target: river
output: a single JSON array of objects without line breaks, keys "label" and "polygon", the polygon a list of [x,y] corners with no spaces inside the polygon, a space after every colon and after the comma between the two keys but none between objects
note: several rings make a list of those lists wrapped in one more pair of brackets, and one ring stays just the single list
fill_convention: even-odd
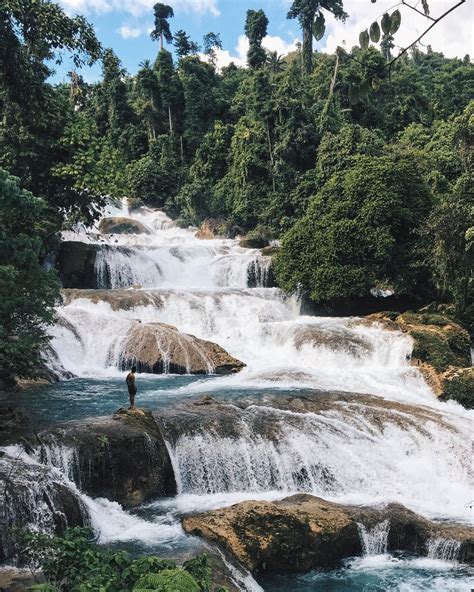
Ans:
[{"label": "river", "polygon": [[[354,504],[375,504],[396,501],[429,518],[471,522],[472,475],[471,470],[472,413],[453,403],[440,403],[410,361],[412,346],[409,336],[350,318],[302,316],[298,299],[268,285],[271,261],[257,250],[241,248],[234,239],[199,240],[194,230],[179,228],[161,212],[145,209],[129,212],[126,204],[108,208],[104,216],[128,216],[143,224],[148,233],[103,235],[96,228],[64,233],[64,239],[99,245],[95,264],[96,286],[102,292],[68,291],[64,305],[58,308],[58,322],[52,329],[50,364],[61,374],[72,373],[77,377],[23,394],[25,410],[41,425],[108,414],[127,403],[121,364],[122,345],[133,323],[165,322],[188,334],[215,342],[247,365],[239,374],[224,376],[208,375],[139,375],[137,404],[155,412],[172,410],[177,403],[205,395],[229,402],[250,397],[259,404],[247,406],[240,416],[238,438],[201,425],[168,443],[178,486],[177,497],[157,500],[129,513],[114,502],[82,495],[101,543],[165,554],[201,549],[201,543],[183,533],[179,519],[187,513],[224,506],[245,499],[274,499],[303,490],[333,501]],[[274,592],[424,590],[470,590],[474,585],[474,572],[443,551],[421,559],[392,557],[381,547],[369,547],[364,558],[354,558],[336,571],[265,576],[259,583],[248,577],[241,580],[242,589]],[[351,400],[319,414],[300,414],[265,404],[266,399],[315,393],[355,393]],[[374,395],[387,401],[415,405],[418,411],[409,419],[395,412],[380,429],[368,416],[364,395]],[[279,426],[279,439],[273,442],[255,430],[256,419]],[[136,305],[121,306],[117,297],[125,292],[141,293]],[[67,460],[60,469],[67,480]]]}]

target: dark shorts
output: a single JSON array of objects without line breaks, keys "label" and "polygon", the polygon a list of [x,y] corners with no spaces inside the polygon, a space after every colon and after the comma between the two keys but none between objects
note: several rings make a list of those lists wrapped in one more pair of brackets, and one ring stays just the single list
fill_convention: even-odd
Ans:
[{"label": "dark shorts", "polygon": [[130,396],[135,396],[137,392],[137,389],[133,387],[129,387],[128,390]]}]

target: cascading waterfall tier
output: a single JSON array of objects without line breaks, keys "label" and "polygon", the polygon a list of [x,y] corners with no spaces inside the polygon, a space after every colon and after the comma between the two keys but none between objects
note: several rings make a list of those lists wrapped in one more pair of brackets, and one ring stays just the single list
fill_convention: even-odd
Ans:
[{"label": "cascading waterfall tier", "polygon": [[[386,501],[396,501],[414,510],[441,517],[455,517],[460,520],[469,520],[470,514],[463,501],[469,497],[471,479],[470,466],[469,422],[458,426],[459,431],[453,429],[448,419],[429,409],[394,403],[377,398],[343,394],[306,393],[300,396],[266,395],[263,401],[259,398],[223,403],[206,399],[201,402],[184,404],[161,417],[168,440],[179,491],[184,494],[213,495],[222,492],[306,492],[345,503],[370,505]],[[433,446],[438,452],[436,464],[431,462]]]}]

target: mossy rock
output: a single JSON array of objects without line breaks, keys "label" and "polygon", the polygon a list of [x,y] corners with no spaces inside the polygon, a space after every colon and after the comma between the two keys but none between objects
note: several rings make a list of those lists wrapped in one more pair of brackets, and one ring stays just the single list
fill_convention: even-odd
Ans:
[{"label": "mossy rock", "polygon": [[442,400],[455,400],[466,408],[470,409],[474,409],[474,368],[455,369],[447,372],[444,378],[443,393],[441,397]]},{"label": "mossy rock", "polygon": [[470,352],[470,340],[468,332],[449,318],[443,315],[426,313],[418,314],[409,312],[398,316],[395,321],[400,328],[410,334],[414,341],[412,357],[430,365],[438,372],[445,372],[450,366],[467,367],[471,365]]},{"label": "mossy rock", "polygon": [[167,569],[155,574],[148,574],[140,578],[132,592],[200,592],[199,586],[193,577],[186,571],[177,567],[176,569]]}]

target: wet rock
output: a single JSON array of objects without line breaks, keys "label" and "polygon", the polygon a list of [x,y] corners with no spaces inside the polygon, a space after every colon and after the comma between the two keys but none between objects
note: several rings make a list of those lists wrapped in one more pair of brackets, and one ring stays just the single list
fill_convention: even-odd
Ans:
[{"label": "wet rock", "polygon": [[99,225],[99,231],[103,234],[148,234],[151,232],[140,222],[131,218],[121,217],[110,217],[102,219]]},{"label": "wet rock", "polygon": [[436,537],[449,537],[462,543],[461,556],[464,561],[472,557],[472,544],[473,530],[467,527],[439,525],[430,522],[397,504],[390,504],[382,509],[363,508],[332,503],[310,495],[299,494],[275,502],[257,501],[243,502],[230,507],[184,518],[182,524],[187,533],[200,536],[215,543],[253,573],[277,570],[301,571],[337,565],[341,560],[363,553],[360,530],[362,525],[369,529],[388,519],[387,552],[406,551],[422,555],[427,555],[430,542]]},{"label": "wet rock", "polygon": [[118,502],[127,507],[133,507],[153,498],[176,494],[176,485],[169,455],[160,430],[151,413],[140,409],[130,410],[120,409],[112,418],[104,417],[83,421],[74,422],[40,433],[40,439],[43,444],[40,451],[42,461],[56,466],[67,473],[76,483],[80,489],[94,497],[104,497]]},{"label": "wet rock", "polygon": [[313,346],[324,346],[331,350],[338,351],[344,350],[356,357],[362,357],[371,353],[373,348],[370,342],[347,332],[348,333],[337,333],[333,331],[326,330],[312,324],[298,326],[294,336],[294,343],[297,349],[301,349],[306,344]]},{"label": "wet rock", "polygon": [[52,474],[51,469],[24,459],[21,447],[17,447],[18,449],[7,455],[3,451],[0,457],[0,561],[8,559],[14,548],[14,541],[12,537],[11,528],[32,528],[60,535],[69,527],[88,525],[88,513],[78,495],[65,484],[60,475]]},{"label": "wet rock", "polygon": [[2,407],[0,410],[0,445],[3,446],[19,440],[21,437],[30,435],[32,430],[32,422],[29,416],[24,413],[20,410],[12,407]]},{"label": "wet rock", "polygon": [[96,244],[91,244],[78,241],[65,241],[60,244],[58,253],[57,264],[58,270],[63,287],[68,288],[96,288],[95,262],[97,253],[101,246]]},{"label": "wet rock", "polygon": [[113,311],[124,310],[131,310],[140,306],[152,306],[156,308],[161,308],[163,304],[162,298],[159,293],[151,291],[134,290],[128,289],[102,290],[93,290],[63,289],[62,293],[64,305],[67,305],[78,299],[87,299],[94,303],[105,302],[109,304]]},{"label": "wet rock", "polygon": [[138,323],[130,330],[120,357],[120,367],[124,370],[129,369],[132,365],[136,365],[139,372],[189,374],[205,374],[209,373],[224,374],[231,374],[239,371],[244,367],[243,363],[234,358],[218,345],[178,331],[176,327],[162,323],[152,323],[144,324]]}]

